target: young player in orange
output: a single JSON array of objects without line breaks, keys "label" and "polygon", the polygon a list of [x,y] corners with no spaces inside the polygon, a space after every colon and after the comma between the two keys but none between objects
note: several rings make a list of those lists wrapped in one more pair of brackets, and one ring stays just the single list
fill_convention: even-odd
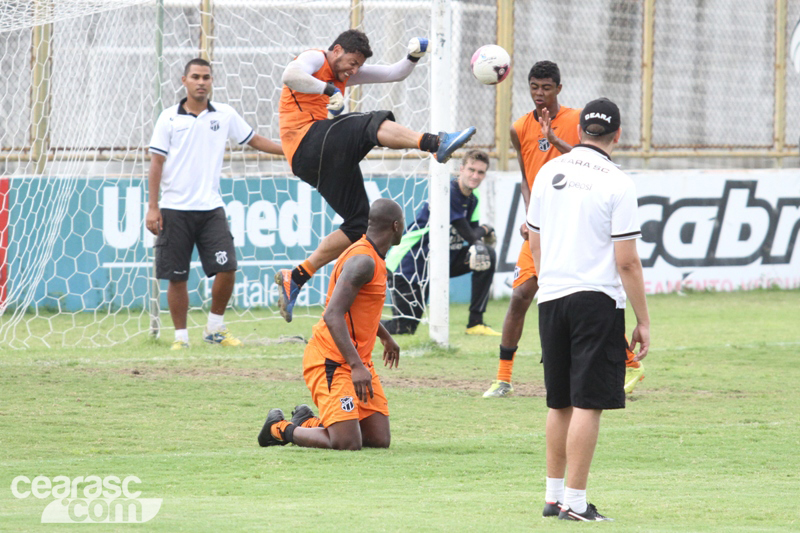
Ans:
[{"label": "young player in orange", "polygon": [[307,406],[297,406],[292,421],[286,421],[280,409],[271,409],[257,440],[262,447],[292,443],[299,446],[343,450],[359,450],[363,447],[388,448],[390,443],[389,410],[387,400],[374,367],[371,355],[376,339],[380,338],[384,348],[384,364],[390,368],[399,364],[399,346],[380,323],[385,298],[387,277],[384,257],[390,247],[399,243],[405,227],[402,209],[395,201],[380,198],[372,204],[369,214],[367,234],[344,251],[337,261],[332,274],[323,318],[315,325],[304,355],[304,379],[320,412],[321,426]]},{"label": "young player in orange", "polygon": [[[511,140],[516,151],[522,176],[520,188],[527,211],[534,179],[542,166],[553,158],[570,151],[579,142],[578,129],[581,111],[559,105],[558,96],[562,88],[558,65],[550,61],[540,61],[533,65],[528,77],[530,94],[535,106],[533,110],[515,121],[511,129]],[[504,397],[513,393],[511,379],[515,354],[523,331],[525,316],[538,289],[537,276],[527,239],[527,229],[524,222],[519,230],[524,239],[515,268],[510,303],[503,325],[500,349],[500,359],[497,377],[483,397]],[[634,354],[629,350],[625,390],[630,393],[638,382],[644,377],[641,363],[633,361]]]},{"label": "young player in orange", "polygon": [[[454,152],[475,134],[474,126],[456,132],[422,133],[413,131],[395,122],[391,111],[356,112],[343,114],[345,88],[352,85],[401,81],[410,75],[418,61],[427,52],[428,40],[424,38],[411,38],[406,57],[391,65],[364,65],[372,53],[368,37],[358,30],[349,30],[340,34],[328,50],[305,50],[287,65],[282,78],[283,84],[279,110],[282,148],[294,174],[317,190],[327,203],[344,220],[339,228],[323,238],[312,254],[294,269],[282,269],[275,274],[275,281],[279,286],[279,309],[286,322],[292,322],[294,305],[301,289],[317,270],[336,258],[349,246],[364,234],[370,207],[359,163],[376,145],[394,149],[418,149],[432,153],[439,163],[446,163]],[[335,118],[327,119],[329,111]]]}]

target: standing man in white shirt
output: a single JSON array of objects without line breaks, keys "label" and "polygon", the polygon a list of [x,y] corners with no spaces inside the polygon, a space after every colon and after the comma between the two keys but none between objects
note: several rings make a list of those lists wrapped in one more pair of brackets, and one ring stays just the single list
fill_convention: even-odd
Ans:
[{"label": "standing man in white shirt", "polygon": [[238,346],[243,343],[229,332],[224,323],[223,316],[234,288],[237,265],[235,250],[219,188],[221,168],[228,139],[270,154],[283,155],[281,145],[258,135],[231,106],[209,100],[213,80],[211,64],[197,57],[186,64],[182,81],[188,95],[180,103],[163,111],[157,120],[149,149],[151,157],[148,180],[149,192],[146,228],[157,237],[155,245],[156,278],[169,280],[167,299],[175,330],[175,338],[171,349],[177,350],[189,347],[187,323],[189,300],[187,285],[192,251],[196,244],[205,275],[215,278],[212,288],[212,302],[203,336],[205,342],[227,346]]},{"label": "standing man in white shirt", "polygon": [[588,103],[581,112],[579,128],[581,144],[544,165],[534,181],[527,218],[530,245],[539,279],[539,323],[547,398],[546,447],[547,473],[544,515],[579,521],[610,521],[586,500],[587,479],[598,437],[601,411],[625,407],[624,389],[626,349],[624,340],[626,293],[638,321],[631,338],[631,351],[639,344],[636,361],[643,359],[648,351],[650,322],[645,295],[641,262],[635,245],[641,233],[637,217],[638,201],[633,181],[611,161],[610,154],[620,138],[620,112],[616,105],[605,97]]}]

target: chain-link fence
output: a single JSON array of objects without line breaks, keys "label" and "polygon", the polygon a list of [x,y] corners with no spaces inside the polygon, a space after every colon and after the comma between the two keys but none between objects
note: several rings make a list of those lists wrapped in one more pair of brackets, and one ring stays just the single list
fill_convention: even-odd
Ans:
[{"label": "chain-link fence", "polygon": [[[650,157],[750,155],[775,160],[796,153],[800,128],[797,119],[800,109],[800,75],[787,65],[786,50],[775,53],[779,42],[785,46],[800,14],[800,5],[783,0],[601,0],[585,3],[550,0],[469,0],[453,2],[452,109],[455,125],[476,125],[475,144],[494,152],[504,131],[495,121],[513,120],[532,109],[526,75],[534,62],[547,58],[560,64],[563,84],[561,103],[575,108],[602,94],[620,103],[624,121],[621,154]],[[152,125],[152,110],[159,96],[170,106],[181,94],[180,70],[187,59],[206,52],[215,66],[215,98],[232,104],[269,136],[276,137],[280,76],[287,62],[306,47],[326,47],[341,30],[356,24],[369,34],[376,52],[374,62],[389,63],[402,56],[407,38],[430,32],[430,2],[389,0],[295,1],[165,0],[162,27],[157,24],[157,1],[128,1],[131,6],[110,10],[111,2],[83,2],[95,11],[83,18],[74,10],[54,9],[50,42],[35,41],[34,27],[10,24],[1,36],[0,119],[3,129],[0,156],[16,170],[38,155],[32,148],[37,135],[45,134],[44,154],[57,161],[59,151],[89,150],[103,159],[141,160]],[[368,87],[359,95],[359,109],[390,108],[412,129],[424,130],[428,122],[428,67],[423,63],[404,84]],[[497,109],[496,88],[478,85],[469,74],[469,58],[478,46],[498,41],[498,34],[513,33],[513,75],[506,83],[513,94],[510,109]],[[36,52],[43,49],[49,73],[46,92],[37,92],[33,86]],[[158,64],[154,44],[157,30],[163,32],[163,84],[154,84]],[[498,4],[513,6],[513,27],[498,27]],[[33,10],[17,8],[17,17],[34,23]],[[42,114],[34,111],[37,95],[48,98]],[[11,7],[25,3],[5,1],[3,7],[14,16]],[[652,83],[643,65],[652,65]],[[653,11],[652,21],[645,15],[649,5]],[[44,119],[47,128],[34,127]],[[779,40],[776,27],[785,33]]]}]

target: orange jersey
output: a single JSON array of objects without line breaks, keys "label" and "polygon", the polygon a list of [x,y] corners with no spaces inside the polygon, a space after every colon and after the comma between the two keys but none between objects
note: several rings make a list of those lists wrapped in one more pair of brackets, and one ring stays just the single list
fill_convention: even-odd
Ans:
[{"label": "orange jersey", "polygon": [[[545,163],[562,154],[556,147],[551,145],[542,132],[535,110],[534,110],[515,121],[513,126],[517,133],[521,148],[521,155],[524,166],[526,180],[530,190],[538,172]],[[556,136],[572,146],[578,144],[580,140],[577,129],[580,121],[580,110],[561,106],[556,116],[551,119],[551,128]]]},{"label": "orange jersey", "polygon": [[[375,263],[374,274],[371,280],[361,287],[345,317],[350,339],[365,365],[370,359],[375,342],[385,299],[387,280],[385,261],[368,238],[364,236],[344,251],[337,261],[332,273],[326,300],[326,307],[329,302],[346,261],[352,257],[361,254],[370,256]],[[328,359],[340,363],[347,364],[331,336],[325,321],[321,319],[312,329],[312,337],[307,346],[316,348]]]},{"label": "orange jersey", "polygon": [[[283,151],[291,167],[293,156],[306,133],[314,122],[327,119],[328,111],[326,107],[329,102],[329,96],[322,94],[310,94],[293,91],[284,85],[282,91],[279,107],[280,138]],[[331,66],[326,59],[324,65],[312,76],[326,83],[331,82],[344,94],[346,83],[335,79]]]}]

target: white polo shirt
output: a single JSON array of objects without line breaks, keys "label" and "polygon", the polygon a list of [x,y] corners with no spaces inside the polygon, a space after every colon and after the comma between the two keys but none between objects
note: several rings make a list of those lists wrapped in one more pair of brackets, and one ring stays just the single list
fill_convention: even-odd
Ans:
[{"label": "white polo shirt", "polygon": [[149,147],[150,151],[167,157],[162,173],[160,207],[179,210],[212,210],[224,205],[219,190],[219,184],[222,164],[228,138],[241,145],[250,141],[255,133],[247,123],[230,105],[214,102],[208,102],[208,108],[196,116],[186,111],[183,106],[186,101],[185,97],[180,103],[163,111],[157,120]]},{"label": "white polo shirt", "polygon": [[541,263],[538,281],[539,289],[537,296],[539,304],[582,291],[598,291],[606,294],[616,301],[617,308],[625,308],[626,297],[616,265],[613,241],[641,238],[641,231],[637,219],[638,200],[633,180],[623,172],[600,150],[587,145],[577,145],[569,153],[561,155],[544,165],[536,176],[532,190],[527,217],[528,229],[540,234],[541,248]]}]

